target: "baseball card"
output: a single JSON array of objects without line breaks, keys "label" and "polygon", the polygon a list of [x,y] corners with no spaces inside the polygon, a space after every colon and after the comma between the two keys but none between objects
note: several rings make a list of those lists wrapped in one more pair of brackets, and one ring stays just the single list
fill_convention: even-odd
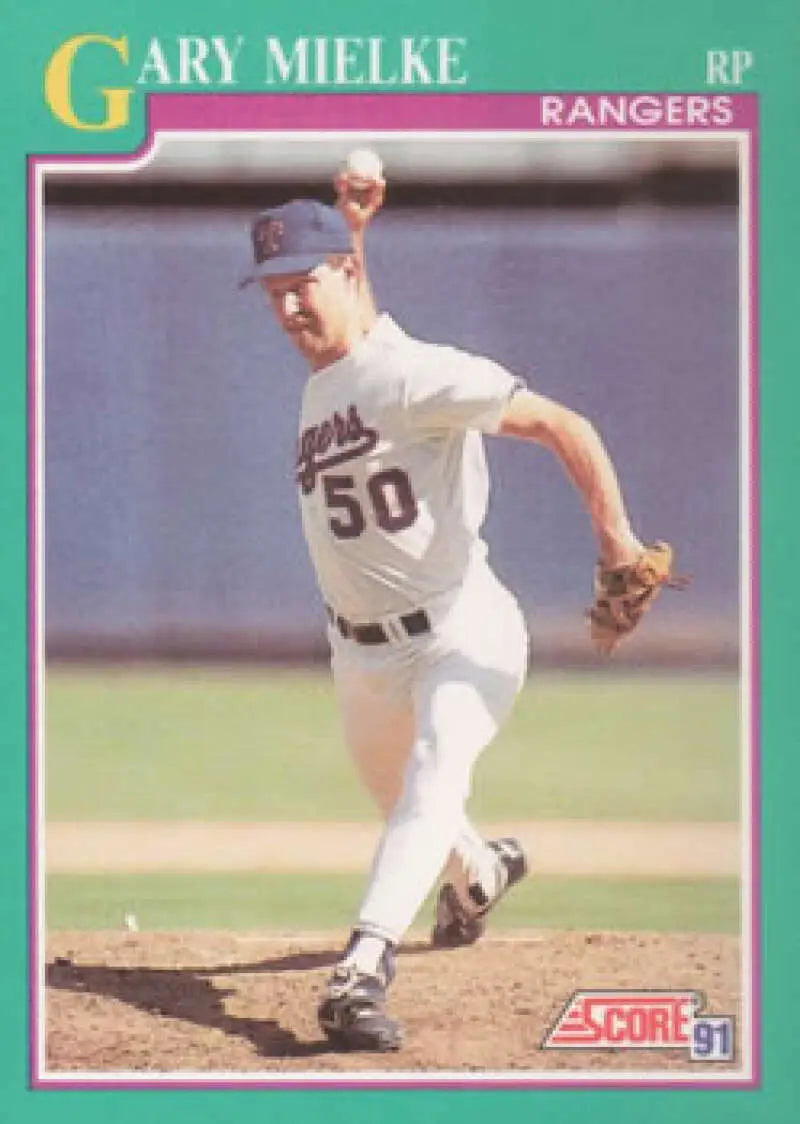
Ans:
[{"label": "baseball card", "polygon": [[750,1122],[788,1120],[799,1089],[792,1059],[795,763],[791,735],[793,489],[794,189],[798,138],[792,114],[792,5],[679,3],[659,12],[579,1],[562,11],[433,0],[378,12],[361,1],[285,11],[239,2],[215,11],[146,2],[113,11],[83,0],[56,15],[10,15],[3,176],[6,366],[2,494],[9,521],[5,567],[5,989],[9,1001],[1,1088],[13,1120],[139,1119],[214,1121],[248,1110],[288,1119],[526,1119],[544,1107],[548,1120],[674,1120],[691,1113]]}]

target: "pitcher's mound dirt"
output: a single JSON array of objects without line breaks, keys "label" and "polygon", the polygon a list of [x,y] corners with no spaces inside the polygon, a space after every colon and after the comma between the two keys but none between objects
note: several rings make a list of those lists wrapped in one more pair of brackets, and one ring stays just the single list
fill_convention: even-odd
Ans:
[{"label": "pitcher's mound dirt", "polygon": [[698,1077],[704,1069],[739,1068],[739,1043],[734,1064],[689,1062],[688,1052],[634,1049],[607,1051],[542,1051],[541,1039],[576,988],[698,989],[706,995],[706,1012],[734,1015],[740,1028],[739,940],[731,936],[683,934],[547,932],[488,937],[472,948],[434,952],[424,941],[411,940],[402,947],[390,1002],[392,1012],[405,1023],[407,1045],[394,1055],[331,1052],[316,1026],[315,1013],[321,989],[346,934],[283,937],[196,931],[176,934],[56,932],[47,941],[45,1020],[47,1072],[62,1071],[165,1073],[212,1070],[216,1073],[323,1072],[414,1070],[433,1078],[431,1071],[620,1070],[685,1070]]}]

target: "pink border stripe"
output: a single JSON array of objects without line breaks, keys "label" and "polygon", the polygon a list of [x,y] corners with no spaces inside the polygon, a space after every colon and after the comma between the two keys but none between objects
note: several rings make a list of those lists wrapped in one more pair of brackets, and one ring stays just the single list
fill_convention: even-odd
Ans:
[{"label": "pink border stripe", "polygon": [[120,1090],[188,1090],[239,1091],[246,1090],[295,1091],[360,1090],[431,1090],[460,1092],[515,1091],[565,1091],[634,1090],[667,1091],[693,1090],[748,1091],[756,1087],[753,1082],[726,1080],[687,1080],[616,1078],[604,1081],[591,1077],[585,1080],[567,1077],[546,1081],[534,1075],[493,1080],[476,1076],[476,1080],[415,1077],[410,1080],[400,1080],[387,1073],[385,1077],[368,1077],[361,1080],[343,1077],[310,1081],[301,1079],[276,1082],[269,1075],[250,1077],[244,1072],[241,1079],[192,1079],[167,1076],[162,1082],[148,1077],[140,1081],[114,1078],[91,1081],[78,1079],[72,1080],[66,1075],[50,1080],[33,1079],[31,1083],[35,1089],[97,1091]]},{"label": "pink border stripe", "polygon": [[[335,96],[323,94],[177,94],[151,95],[148,99],[148,121],[150,130],[215,129],[278,130],[329,129],[442,130],[486,129],[523,130],[544,128],[544,132],[579,131],[596,133],[601,127],[579,121],[569,126],[542,126],[543,98],[558,97],[567,102],[580,97],[595,115],[600,111],[600,98],[666,105],[669,100],[712,99],[711,94],[646,94],[633,92],[628,94],[390,94],[346,94]],[[709,123],[652,121],[622,126],[611,124],[605,127],[634,132],[655,129],[688,129],[716,133],[730,129],[754,128],[756,117],[756,95],[750,94],[726,95],[732,108],[732,121],[724,126]]]},{"label": "pink border stripe", "polygon": [[[746,128],[750,134],[750,270],[747,313],[750,327],[749,380],[750,437],[749,494],[751,520],[751,583],[747,593],[751,625],[750,735],[752,848],[749,859],[752,891],[751,940],[752,944],[750,1056],[753,1068],[752,1081],[736,1076],[679,1081],[667,1075],[653,1079],[613,1078],[603,1082],[588,1072],[547,1081],[534,1074],[492,1080],[424,1077],[403,1081],[389,1074],[357,1080],[341,1077],[277,1082],[269,1076],[189,1079],[170,1074],[138,1081],[99,1075],[95,1080],[72,1079],[66,1075],[43,1079],[37,1070],[37,1044],[43,1016],[37,984],[40,968],[37,935],[37,906],[41,877],[37,842],[39,754],[37,716],[39,712],[37,639],[43,606],[37,602],[36,565],[43,544],[38,541],[36,518],[40,486],[36,441],[36,420],[40,407],[37,368],[36,298],[43,280],[37,275],[36,238],[40,218],[35,205],[38,164],[128,164],[149,150],[157,130],[417,130],[536,130],[540,135],[557,137],[571,131],[620,132],[620,126],[543,128],[539,124],[542,94],[364,95],[193,94],[189,95],[149,95],[147,102],[147,138],[137,153],[127,156],[33,156],[28,159],[27,175],[28,453],[28,734],[29,794],[28,852],[29,868],[29,1069],[31,1086],[43,1089],[326,1089],[330,1088],[485,1089],[747,1089],[760,1086],[762,1074],[761,1010],[760,761],[760,625],[758,353],[758,223],[757,94],[732,95],[733,121],[726,127],[693,126],[700,132],[717,133]],[[702,95],[612,95],[607,97],[643,98],[698,97]],[[579,96],[595,107],[601,95],[557,95],[566,99]],[[653,123],[630,128],[669,132],[667,127]]]},{"label": "pink border stripe", "polygon": [[36,266],[36,236],[38,217],[35,206],[37,158],[29,157],[27,163],[27,252],[26,303],[28,358],[27,411],[27,466],[28,488],[27,502],[28,658],[28,788],[29,810],[27,841],[28,863],[28,925],[29,1051],[28,1068],[32,1084],[36,1076],[38,1028],[41,1020],[38,985],[39,963],[37,936],[37,919],[40,879],[37,844],[39,754],[37,714],[43,701],[38,696],[38,650],[39,615],[43,610],[37,599],[37,561],[41,544],[38,540],[37,515],[39,504],[39,486],[37,464],[36,422],[39,406],[36,374],[37,362],[37,331],[36,300],[39,283]]},{"label": "pink border stripe", "polygon": [[758,203],[759,171],[757,122],[758,102],[754,95],[753,102],[754,119],[750,134],[750,208],[748,309],[750,336],[749,369],[750,462],[749,466],[750,502],[750,587],[748,591],[750,614],[750,773],[751,795],[750,818],[752,841],[750,853],[751,917],[751,986],[752,1006],[751,1051],[755,1086],[761,1086],[763,1054],[761,981],[762,977],[761,921],[762,915],[761,862],[761,709],[760,686],[761,676],[760,563],[759,364],[759,216]]}]

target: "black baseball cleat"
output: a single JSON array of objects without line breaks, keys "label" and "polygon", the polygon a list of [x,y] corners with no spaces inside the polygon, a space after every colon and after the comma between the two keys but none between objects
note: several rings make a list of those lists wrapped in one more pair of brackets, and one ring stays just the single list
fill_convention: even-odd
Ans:
[{"label": "black baseball cleat", "polygon": [[471,911],[461,901],[454,886],[449,882],[441,887],[437,901],[434,926],[431,939],[435,948],[457,948],[475,943],[485,932],[487,915],[508,890],[520,881],[527,874],[528,866],[525,854],[519,842],[511,837],[489,841],[488,845],[497,852],[499,859],[499,884],[494,894],[487,896],[485,888],[476,882],[467,887],[469,896],[475,907]]},{"label": "black baseball cleat", "polygon": [[318,1008],[319,1025],[335,1048],[342,1050],[352,1050],[386,1052],[399,1049],[403,1041],[402,1025],[385,1012],[386,988],[394,977],[394,957],[388,945],[382,957],[378,975],[366,974],[357,970],[353,965],[341,964],[336,967],[326,986],[328,992]]}]

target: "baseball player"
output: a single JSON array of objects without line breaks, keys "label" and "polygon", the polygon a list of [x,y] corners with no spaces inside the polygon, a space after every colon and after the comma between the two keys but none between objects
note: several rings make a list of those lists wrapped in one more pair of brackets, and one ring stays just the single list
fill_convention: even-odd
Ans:
[{"label": "baseball player", "polygon": [[279,324],[310,365],[301,405],[296,474],[302,524],[327,614],[333,676],[347,742],[363,780],[386,819],[350,939],[328,982],[318,1013],[320,1025],[334,1045],[346,1049],[393,1050],[402,1043],[402,1027],[386,1010],[386,991],[394,975],[394,949],[444,870],[432,935],[435,946],[469,944],[482,934],[489,909],[526,873],[526,859],[517,840],[484,840],[464,813],[473,765],[509,714],[526,674],[528,639],[520,607],[491,570],[480,531],[487,507],[488,481],[482,434],[497,434],[535,441],[555,453],[586,504],[605,566],[616,567],[634,562],[644,549],[630,528],[614,468],[593,426],[574,412],[527,389],[520,379],[489,359],[412,338],[375,306],[364,263],[363,230],[383,200],[381,183],[370,198],[349,199],[346,184],[337,181],[338,209],[305,198],[258,214],[252,226],[254,269],[247,279],[260,284]]}]

